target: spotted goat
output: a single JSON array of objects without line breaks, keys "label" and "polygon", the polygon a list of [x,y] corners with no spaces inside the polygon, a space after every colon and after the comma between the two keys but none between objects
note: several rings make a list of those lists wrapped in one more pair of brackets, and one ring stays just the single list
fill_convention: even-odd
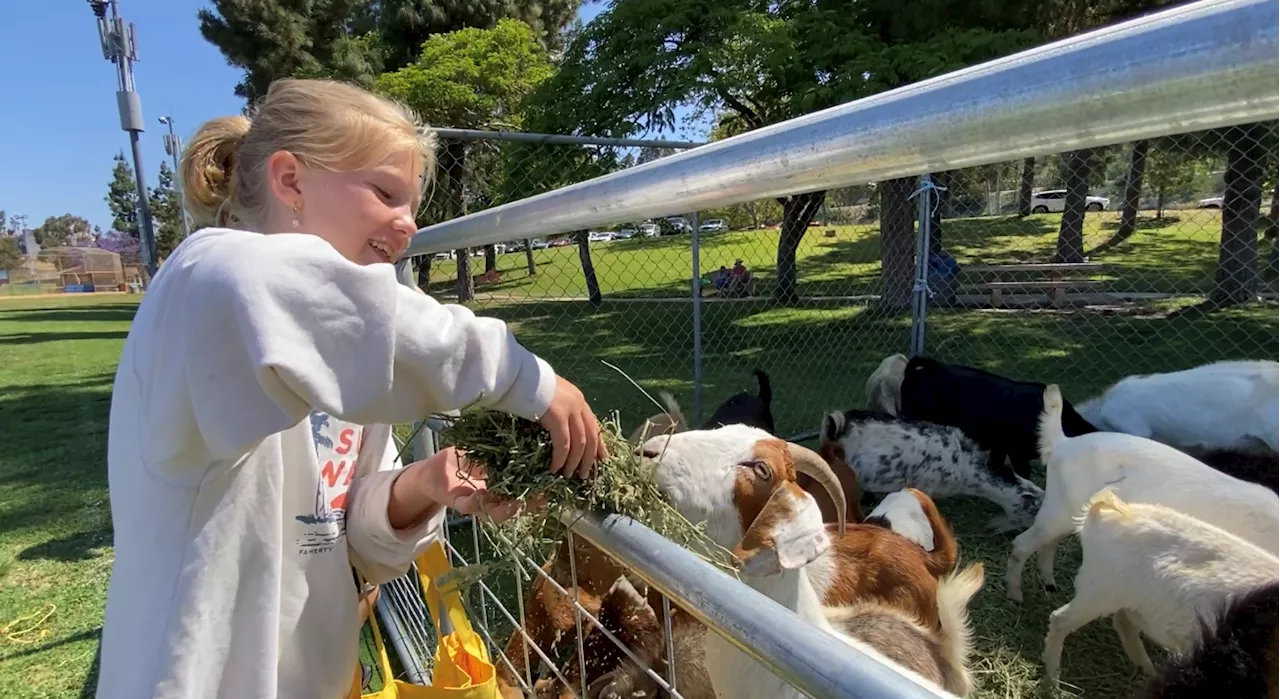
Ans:
[{"label": "spotted goat", "polygon": [[[988,453],[958,428],[921,421],[899,419],[889,415],[859,410],[833,411],[825,417],[820,433],[820,453],[842,480],[855,477],[860,489],[875,493],[891,493],[906,488],[919,489],[933,498],[972,496],[991,501],[1003,509],[1004,515],[993,520],[990,525],[998,531],[1021,530],[1031,525],[1044,497],[1043,490],[1032,482],[1004,469],[991,468]],[[832,505],[819,497],[819,505],[825,511]]]}]

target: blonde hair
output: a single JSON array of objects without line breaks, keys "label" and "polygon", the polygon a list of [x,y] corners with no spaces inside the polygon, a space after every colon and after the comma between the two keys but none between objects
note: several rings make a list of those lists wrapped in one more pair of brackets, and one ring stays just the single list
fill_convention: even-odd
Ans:
[{"label": "blonde hair", "polygon": [[185,204],[197,227],[224,226],[233,222],[263,225],[270,200],[266,164],[271,154],[283,150],[292,154],[307,168],[351,172],[373,166],[396,154],[409,153],[415,158],[422,183],[415,209],[430,181],[435,166],[435,140],[409,108],[349,84],[329,80],[285,79],[274,81],[251,117],[233,116],[216,118],[204,123],[185,148],[180,166]]}]

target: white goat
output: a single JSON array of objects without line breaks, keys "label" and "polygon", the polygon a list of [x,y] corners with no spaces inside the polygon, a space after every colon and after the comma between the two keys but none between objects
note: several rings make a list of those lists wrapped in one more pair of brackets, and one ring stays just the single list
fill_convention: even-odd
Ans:
[{"label": "white goat", "polygon": [[[774,438],[764,430],[743,425],[654,437],[641,450],[646,462],[656,467],[658,485],[680,513],[692,522],[705,522],[711,538],[737,556],[744,581],[808,622],[913,677],[924,686],[943,687],[958,695],[968,694],[973,684],[964,665],[971,646],[966,605],[983,583],[981,563],[937,581],[936,598],[937,629],[922,624],[906,609],[896,608],[879,599],[863,599],[843,608],[824,606],[825,593],[835,582],[833,541],[813,497],[796,485],[796,473],[806,473],[830,493],[839,513],[844,513],[844,495],[834,474],[815,452]],[[717,634],[706,634],[705,666],[718,696],[739,699],[798,699],[805,696]],[[902,538],[888,528],[868,527],[865,536]],[[843,536],[843,515],[837,526]]]},{"label": "white goat", "polygon": [[1125,433],[1148,438],[1182,449],[1250,451],[1268,450],[1274,454],[1280,447],[1280,361],[1220,361],[1176,372],[1125,377],[1097,396],[1077,406],[1077,411],[1099,430]]},{"label": "white goat", "polygon": [[885,358],[868,378],[865,386],[866,406],[868,410],[883,412],[895,416],[900,412],[901,402],[901,386],[903,382],[908,359],[904,354],[894,354]]},{"label": "white goat", "polygon": [[1162,646],[1176,653],[1187,651],[1200,636],[1202,621],[1212,629],[1229,598],[1275,581],[1280,573],[1280,559],[1235,535],[1170,508],[1155,504],[1125,503],[1108,487],[1089,499],[1079,530],[1083,559],[1075,580],[1075,598],[1052,613],[1043,654],[1046,678],[1053,683],[1059,676],[1062,647],[1066,636],[1098,617],[1113,614],[1113,623],[1128,658],[1149,675],[1155,672],[1140,637],[1140,631]]},{"label": "white goat", "polygon": [[1275,555],[1280,544],[1280,498],[1267,488],[1231,477],[1168,445],[1132,435],[1101,431],[1068,438],[1064,436],[1061,424],[1062,397],[1057,385],[1046,386],[1040,426],[1040,457],[1046,468],[1045,498],[1032,526],[1015,538],[1007,566],[1007,596],[1016,601],[1022,601],[1021,574],[1030,552],[1037,552],[1039,573],[1047,589],[1055,589],[1053,562],[1057,542],[1074,532],[1076,516],[1095,493],[1110,485],[1126,501],[1164,505],[1224,529],[1259,546]]},{"label": "white goat", "polygon": [[1034,483],[1002,468],[992,467],[988,453],[956,427],[903,419],[860,410],[828,412],[820,431],[821,453],[835,469],[850,468],[856,473],[858,486],[863,490],[876,493],[892,492],[908,487],[919,489],[935,499],[956,496],[980,497],[999,505],[1006,514],[993,520],[990,525],[998,531],[1024,529],[1031,524],[1043,498],[1043,491]]}]

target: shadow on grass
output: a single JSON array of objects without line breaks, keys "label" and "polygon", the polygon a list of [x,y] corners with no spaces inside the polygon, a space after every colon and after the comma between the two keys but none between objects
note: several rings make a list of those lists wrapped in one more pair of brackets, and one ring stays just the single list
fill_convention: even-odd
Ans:
[{"label": "shadow on grass", "polygon": [[[106,442],[112,373],[87,377],[71,386],[43,384],[0,390],[0,443],[6,444],[4,457],[0,462],[0,492],[13,493],[0,501],[0,533],[22,529],[64,531],[60,526],[84,511],[91,500],[96,507],[106,508]],[[59,545],[56,541],[39,544],[47,547],[31,554],[77,555],[73,550],[86,540],[67,541]]]},{"label": "shadow on grass", "polygon": [[112,544],[112,531],[110,527],[100,529],[80,532],[48,541],[25,549],[18,554],[18,560],[49,560],[63,562],[83,561],[99,557],[98,549],[109,548]]},{"label": "shadow on grass", "polygon": [[99,332],[87,331],[64,331],[62,332],[47,332],[0,335],[0,345],[23,345],[50,342],[85,340],[124,340],[127,336],[127,331],[103,331]]},{"label": "shadow on grass", "polygon": [[0,322],[129,322],[135,316],[138,304],[134,302],[126,303],[109,302],[92,305],[80,306],[50,305],[9,309],[0,305]]}]

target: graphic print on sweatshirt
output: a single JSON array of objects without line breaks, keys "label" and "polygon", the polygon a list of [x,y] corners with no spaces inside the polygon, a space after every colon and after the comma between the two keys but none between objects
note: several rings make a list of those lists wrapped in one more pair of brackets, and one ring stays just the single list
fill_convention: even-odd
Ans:
[{"label": "graphic print on sweatshirt", "polygon": [[359,426],[344,422],[317,410],[310,415],[311,430],[317,462],[320,467],[316,480],[312,512],[297,515],[295,519],[305,525],[296,541],[300,555],[312,555],[331,551],[345,536],[345,515],[349,488],[355,474],[362,430]]}]

